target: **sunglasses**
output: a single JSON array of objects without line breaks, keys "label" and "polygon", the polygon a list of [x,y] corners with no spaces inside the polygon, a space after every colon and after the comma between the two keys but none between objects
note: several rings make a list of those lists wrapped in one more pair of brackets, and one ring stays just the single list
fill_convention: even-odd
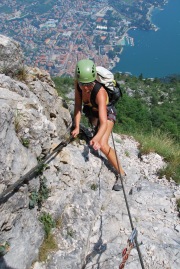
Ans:
[{"label": "sunglasses", "polygon": [[80,86],[84,87],[82,86],[87,86],[87,87],[92,85],[93,82],[86,83],[78,82],[79,86],[82,87]]}]

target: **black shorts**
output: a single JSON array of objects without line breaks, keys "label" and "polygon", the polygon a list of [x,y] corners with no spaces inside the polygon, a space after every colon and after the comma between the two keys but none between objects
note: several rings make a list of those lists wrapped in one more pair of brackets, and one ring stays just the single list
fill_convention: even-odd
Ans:
[{"label": "black shorts", "polygon": [[[83,112],[85,115],[89,120],[91,123],[91,119],[94,118],[99,118],[99,113],[97,109],[87,105],[84,105],[83,110]],[[107,119],[115,123],[116,121],[116,110],[114,106],[107,106]]]}]

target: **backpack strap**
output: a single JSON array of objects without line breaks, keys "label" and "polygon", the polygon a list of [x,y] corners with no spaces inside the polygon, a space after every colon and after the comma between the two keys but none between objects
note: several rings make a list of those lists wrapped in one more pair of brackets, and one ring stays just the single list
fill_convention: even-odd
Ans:
[{"label": "backpack strap", "polygon": [[90,101],[92,105],[92,106],[97,108],[98,106],[95,101],[96,99],[96,97],[99,91],[102,86],[101,84],[96,81],[96,82],[91,93],[91,96]]}]

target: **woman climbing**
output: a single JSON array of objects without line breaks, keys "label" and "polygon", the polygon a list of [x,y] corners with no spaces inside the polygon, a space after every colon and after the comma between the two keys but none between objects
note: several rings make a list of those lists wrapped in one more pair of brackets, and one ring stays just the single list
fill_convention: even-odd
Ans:
[{"label": "woman climbing", "polygon": [[[75,137],[79,134],[80,130],[80,123],[82,110],[82,106],[84,103],[83,109],[84,115],[88,118],[91,125],[97,129],[97,131],[93,138],[90,141],[90,145],[96,150],[100,149],[107,158],[110,163],[122,177],[126,175],[120,163],[116,156],[114,149],[111,148],[108,142],[111,133],[116,120],[116,111],[114,106],[110,104],[107,92],[103,86],[96,79],[97,72],[96,71],[96,67],[93,61],[89,59],[83,59],[78,62],[76,66],[75,75],[75,98],[74,121],[75,127],[71,134]],[[118,176],[115,184],[112,189],[117,191],[121,190],[121,182]]]}]

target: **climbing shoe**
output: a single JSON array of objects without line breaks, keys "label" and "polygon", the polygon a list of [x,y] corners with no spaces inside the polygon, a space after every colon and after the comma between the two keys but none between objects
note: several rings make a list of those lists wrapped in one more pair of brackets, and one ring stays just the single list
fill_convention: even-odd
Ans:
[{"label": "climbing shoe", "polygon": [[121,179],[120,179],[120,175],[118,173],[116,176],[116,181],[112,189],[112,190],[117,191],[118,191],[122,190],[122,186],[121,181],[122,178],[122,181],[124,182],[126,178],[126,172],[125,175],[121,176],[121,178]]},{"label": "climbing shoe", "polygon": [[117,191],[123,190],[122,189],[122,185],[120,179],[118,178],[115,183],[112,189],[112,190]]}]

